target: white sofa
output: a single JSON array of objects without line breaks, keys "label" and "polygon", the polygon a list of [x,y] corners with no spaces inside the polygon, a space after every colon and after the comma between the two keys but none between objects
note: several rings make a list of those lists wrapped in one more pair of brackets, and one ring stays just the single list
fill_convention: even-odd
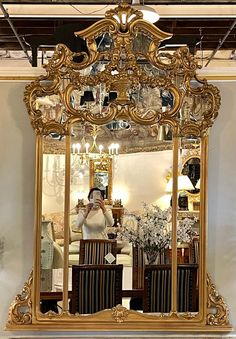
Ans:
[{"label": "white sofa", "polygon": [[[69,265],[75,265],[79,263],[79,259],[80,239],[82,239],[82,232],[80,231],[75,232],[75,223],[77,218],[77,214],[75,214],[70,216],[70,234],[69,241],[70,239],[69,246]],[[55,243],[56,243],[55,247],[57,247],[57,257],[59,262],[59,251],[58,247],[59,245],[63,253],[64,245],[64,216],[62,212],[55,212],[53,213],[45,214],[45,218],[52,221],[53,225],[53,230]],[[122,264],[125,266],[132,266],[132,246],[128,242],[120,241],[118,239],[117,243],[119,252],[117,255],[117,264]],[[54,267],[59,269],[59,263]]]}]

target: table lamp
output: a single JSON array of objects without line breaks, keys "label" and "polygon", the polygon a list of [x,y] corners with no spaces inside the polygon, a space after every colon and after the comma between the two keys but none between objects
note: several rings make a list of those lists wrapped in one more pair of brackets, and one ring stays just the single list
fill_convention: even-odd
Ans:
[{"label": "table lamp", "polygon": [[[194,187],[191,181],[187,175],[182,175],[181,173],[178,177],[178,191],[180,192],[178,198],[178,206],[180,210],[188,210],[188,197],[185,191],[188,190],[194,190]],[[173,178],[171,177],[166,186],[166,192],[172,192],[173,180]],[[172,204],[172,197],[171,199],[171,206]]]}]

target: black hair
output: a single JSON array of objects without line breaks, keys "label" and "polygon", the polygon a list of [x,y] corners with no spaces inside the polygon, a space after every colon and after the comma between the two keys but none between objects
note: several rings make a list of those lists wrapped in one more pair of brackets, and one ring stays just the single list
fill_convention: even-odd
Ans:
[{"label": "black hair", "polygon": [[90,197],[94,191],[99,191],[101,193],[101,197],[103,197],[103,193],[102,190],[98,189],[100,188],[94,187],[96,188],[91,188],[88,194],[88,199],[89,201]]}]

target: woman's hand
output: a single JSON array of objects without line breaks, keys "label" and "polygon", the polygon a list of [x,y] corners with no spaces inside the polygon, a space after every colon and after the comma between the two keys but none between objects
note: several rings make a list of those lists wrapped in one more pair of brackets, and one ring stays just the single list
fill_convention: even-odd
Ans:
[{"label": "woman's hand", "polygon": [[87,218],[87,217],[93,206],[93,203],[88,203],[86,206],[84,217]]},{"label": "woman's hand", "polygon": [[106,211],[105,207],[104,200],[100,199],[97,199],[96,202],[101,209],[102,209],[103,213],[107,212]]}]

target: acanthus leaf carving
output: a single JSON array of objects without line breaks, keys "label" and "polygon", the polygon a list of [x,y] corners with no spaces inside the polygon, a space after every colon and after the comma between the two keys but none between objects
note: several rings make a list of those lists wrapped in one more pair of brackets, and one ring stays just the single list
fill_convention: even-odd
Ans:
[{"label": "acanthus leaf carving", "polygon": [[32,323],[32,300],[31,296],[32,290],[33,272],[31,271],[28,281],[25,283],[23,288],[20,294],[17,294],[9,309],[8,320],[7,326],[14,325],[27,325]]},{"label": "acanthus leaf carving", "polygon": [[[58,45],[52,58],[45,67],[47,75],[40,77],[26,88],[24,99],[31,119],[33,128],[40,134],[48,133],[52,126],[62,135],[67,133],[65,129],[72,116],[94,124],[101,125],[123,117],[138,124],[150,125],[156,123],[162,124],[164,120],[168,122],[169,126],[179,126],[176,130],[183,134],[191,133],[199,136],[212,126],[220,105],[220,98],[218,89],[212,85],[208,85],[206,80],[197,79],[196,70],[200,67],[187,47],[182,47],[176,50],[173,54],[160,52],[158,48],[160,42],[173,36],[142,20],[142,13],[134,9],[125,3],[121,3],[118,7],[107,12],[106,17],[85,30],[75,33],[86,40],[88,52],[72,52],[63,44]],[[110,103],[107,109],[101,106],[101,98],[95,109],[91,106],[80,108],[80,98],[87,87],[96,87],[96,96],[102,91],[97,87],[102,86],[105,93],[112,91],[117,91],[117,99]],[[171,107],[164,111],[161,110],[157,93],[152,93],[158,102],[152,107],[144,106],[140,109],[136,91],[140,91],[139,97],[143,96],[142,90],[150,91],[168,91],[173,98]],[[197,107],[193,102],[190,114],[183,113],[183,100],[186,95],[198,97],[198,103],[203,99],[207,101],[206,105],[200,107],[202,111],[197,116],[193,109]],[[147,38],[147,50],[135,50],[134,41],[138,35]],[[98,47],[97,37],[104,38],[105,33],[109,37],[110,49],[101,51]],[[40,106],[37,102],[38,98],[47,100],[51,97],[58,96],[58,103],[54,103],[48,108],[46,103]],[[149,75],[144,66],[143,63],[153,67]],[[77,105],[72,104],[73,96],[77,96]],[[184,128],[181,127],[182,121],[180,114],[184,114]],[[192,85],[192,80],[201,85],[197,87]],[[81,62],[74,62],[75,57],[80,57]],[[126,20],[122,20],[125,14]],[[61,124],[61,129],[57,125]],[[48,123],[51,127],[47,128]],[[100,66],[96,68],[99,62]]]},{"label": "acanthus leaf carving", "polygon": [[[207,315],[207,324],[213,326],[218,326],[229,325],[229,311],[227,306],[223,298],[218,292],[209,275],[207,275],[207,284],[208,298],[207,303],[208,311],[210,311]],[[217,310],[213,312],[212,313],[212,309]]]}]

